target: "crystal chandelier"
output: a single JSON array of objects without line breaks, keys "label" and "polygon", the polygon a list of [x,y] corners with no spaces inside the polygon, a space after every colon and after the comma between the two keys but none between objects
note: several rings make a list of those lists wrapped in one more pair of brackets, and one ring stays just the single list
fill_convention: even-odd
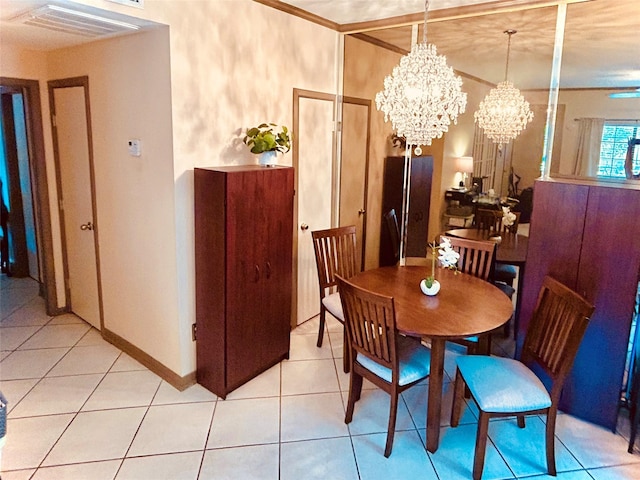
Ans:
[{"label": "crystal chandelier", "polygon": [[517,137],[520,133],[533,118],[533,114],[530,110],[529,104],[520,93],[507,78],[509,63],[511,37],[517,30],[507,30],[503,33],[508,34],[508,42],[505,80],[492,89],[479,106],[479,110],[474,113],[475,122],[483,129],[485,134],[497,144],[500,149],[504,144]]},{"label": "crystal chandelier", "polygon": [[421,154],[420,145],[431,145],[433,138],[439,138],[447,131],[451,121],[457,124],[457,116],[465,111],[467,96],[461,90],[462,81],[446,63],[446,56],[438,55],[435,45],[428,45],[426,40],[427,28],[427,16],[429,1],[425,0],[423,41],[412,46],[410,53],[402,57],[399,64],[384,81],[384,89],[375,96],[377,109],[383,112],[385,121],[390,119],[397,135],[405,138],[408,151],[414,146],[417,155]]}]

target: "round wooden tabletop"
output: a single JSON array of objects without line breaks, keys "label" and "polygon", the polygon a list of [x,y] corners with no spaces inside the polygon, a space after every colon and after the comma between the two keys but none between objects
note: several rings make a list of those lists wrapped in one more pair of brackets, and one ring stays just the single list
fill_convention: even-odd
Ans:
[{"label": "round wooden tabletop", "polygon": [[[518,265],[523,265],[526,260],[528,245],[528,237],[520,234],[506,234],[501,236],[496,251],[496,262]],[[457,229],[446,230],[445,235],[473,240],[495,240],[495,237],[490,237],[489,232],[473,228],[461,228]]]},{"label": "round wooden tabletop", "polygon": [[442,284],[438,294],[432,297],[424,295],[419,288],[420,281],[431,273],[431,268],[422,266],[391,266],[364,271],[349,279],[353,283],[368,290],[381,294],[394,297],[398,330],[408,335],[447,338],[460,338],[492,331],[507,322],[512,315],[513,307],[511,300],[495,286],[483,280],[469,275],[440,268],[436,268],[436,279]]}]

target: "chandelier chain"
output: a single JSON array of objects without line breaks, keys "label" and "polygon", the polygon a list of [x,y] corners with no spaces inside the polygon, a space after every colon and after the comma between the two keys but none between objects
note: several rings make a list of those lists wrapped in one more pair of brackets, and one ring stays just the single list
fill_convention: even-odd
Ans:
[{"label": "chandelier chain", "polygon": [[427,26],[428,16],[429,0],[425,0],[424,24],[423,31],[423,43],[427,44]]},{"label": "chandelier chain", "polygon": [[513,30],[505,30],[507,31],[503,32],[508,34],[508,41],[507,52],[506,61],[505,76],[504,81],[508,81],[508,73],[510,56],[511,36],[517,31]]}]

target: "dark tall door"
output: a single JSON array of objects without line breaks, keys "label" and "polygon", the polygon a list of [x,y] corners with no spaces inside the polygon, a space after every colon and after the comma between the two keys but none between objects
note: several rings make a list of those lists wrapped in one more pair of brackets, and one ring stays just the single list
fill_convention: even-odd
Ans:
[{"label": "dark tall door", "polygon": [[[431,189],[431,182],[433,171],[433,156],[424,156],[412,158],[411,167],[411,177],[409,199],[409,210],[407,227],[406,257],[426,257],[428,241],[428,230]],[[391,208],[395,209],[401,231],[405,161],[404,157],[387,157],[385,161],[383,187],[382,215],[384,216]],[[381,266],[393,265],[396,261],[387,224],[383,217],[381,224],[380,247],[379,261]]]}]

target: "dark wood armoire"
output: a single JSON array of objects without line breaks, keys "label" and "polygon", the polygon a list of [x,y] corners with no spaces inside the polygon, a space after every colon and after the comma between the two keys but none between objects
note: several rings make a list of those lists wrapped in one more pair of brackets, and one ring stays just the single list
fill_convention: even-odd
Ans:
[{"label": "dark wood armoire", "polygon": [[[433,156],[422,156],[411,158],[411,177],[409,199],[409,214],[407,228],[407,234],[406,257],[425,257],[427,252],[431,186],[433,171]],[[385,160],[383,182],[382,215],[380,241],[379,266],[388,266],[396,263],[391,238],[387,224],[383,216],[393,208],[396,212],[399,225],[402,221],[402,216],[405,163],[405,157],[388,157]]]},{"label": "dark wood armoire", "polygon": [[640,271],[640,185],[610,184],[602,182],[584,182],[555,180],[537,181],[534,186],[533,205],[520,320],[519,345],[522,344],[544,275],[549,275],[575,290],[596,306],[563,392],[560,409],[586,420],[614,429],[616,424],[631,326]]},{"label": "dark wood armoire", "polygon": [[293,225],[294,171],[291,167],[264,167],[250,165],[225,167],[199,168],[194,169],[197,382],[224,399],[228,393],[288,356],[292,297],[292,247]]}]

